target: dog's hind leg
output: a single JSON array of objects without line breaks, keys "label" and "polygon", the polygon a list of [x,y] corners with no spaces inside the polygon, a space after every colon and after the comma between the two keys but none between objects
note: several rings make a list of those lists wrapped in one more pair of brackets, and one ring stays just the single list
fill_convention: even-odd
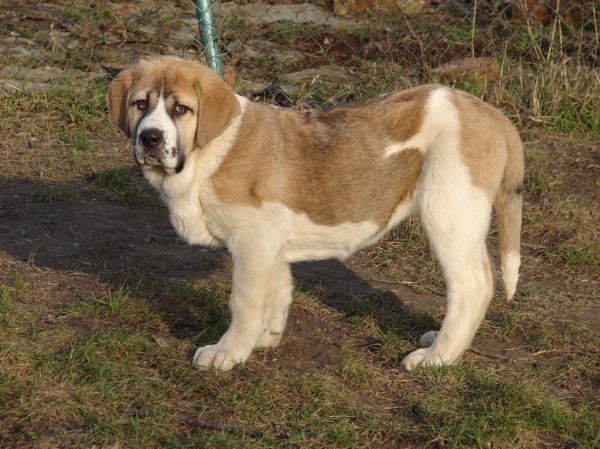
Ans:
[{"label": "dog's hind leg", "polygon": [[[469,346],[483,318],[494,292],[494,271],[485,243],[491,212],[491,202],[482,191],[455,179],[453,185],[450,179],[442,180],[438,178],[429,187],[425,184],[418,200],[418,207],[424,229],[429,239],[432,248],[441,266],[447,285],[447,303],[446,314],[439,332],[425,334],[422,339],[422,344],[431,344],[431,346],[413,352],[404,358],[402,365],[408,370],[413,370],[421,366],[432,365],[451,365],[458,362],[462,354]],[[445,184],[455,188],[439,188]]]},{"label": "dog's hind leg", "polygon": [[273,348],[278,345],[282,337],[286,324],[289,310],[292,300],[292,279],[289,264],[284,262],[281,267],[277,282],[278,286],[277,290],[271,300],[266,302],[264,317],[266,327],[256,343],[256,347],[261,348]]}]

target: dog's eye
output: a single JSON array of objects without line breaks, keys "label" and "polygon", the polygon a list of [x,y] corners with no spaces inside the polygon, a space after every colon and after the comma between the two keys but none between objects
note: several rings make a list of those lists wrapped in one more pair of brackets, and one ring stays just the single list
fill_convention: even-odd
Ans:
[{"label": "dog's eye", "polygon": [[174,109],[174,112],[179,115],[182,115],[186,113],[189,109],[189,108],[183,105],[179,104],[177,104]]},{"label": "dog's eye", "polygon": [[138,100],[137,102],[137,106],[139,110],[146,110],[148,106],[148,104],[147,100]]}]

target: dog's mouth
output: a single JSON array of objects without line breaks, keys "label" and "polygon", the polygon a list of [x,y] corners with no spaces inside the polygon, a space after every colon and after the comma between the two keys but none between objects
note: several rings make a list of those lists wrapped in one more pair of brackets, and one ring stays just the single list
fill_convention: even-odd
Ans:
[{"label": "dog's mouth", "polygon": [[142,165],[150,165],[152,166],[163,165],[163,163],[160,158],[152,154],[149,154],[144,157],[144,164]]},{"label": "dog's mouth", "polygon": [[[149,169],[156,167],[161,167],[167,174],[171,175],[180,173],[183,169],[185,164],[186,158],[181,153],[177,153],[173,152],[175,154],[174,159],[165,163],[164,157],[153,154],[143,154],[139,157],[136,153],[136,160],[141,167]],[[171,164],[167,163],[170,162],[175,162],[175,167]]]},{"label": "dog's mouth", "polygon": [[139,130],[135,140],[135,157],[138,163],[143,167],[149,169],[160,167],[168,174],[174,174],[178,173],[183,169],[183,165],[185,161],[185,155],[175,142],[173,138],[168,138],[174,133],[167,133],[161,128],[154,126],[148,126]]}]

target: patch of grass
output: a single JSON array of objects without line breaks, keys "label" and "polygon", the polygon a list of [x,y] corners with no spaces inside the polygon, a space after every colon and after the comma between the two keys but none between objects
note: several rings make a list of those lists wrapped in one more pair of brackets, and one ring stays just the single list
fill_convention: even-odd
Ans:
[{"label": "patch of grass", "polygon": [[341,363],[333,369],[333,372],[339,376],[346,385],[355,390],[368,386],[372,383],[375,375],[374,372],[374,368],[368,361],[349,355],[344,357]]},{"label": "patch of grass", "polygon": [[596,273],[600,271],[600,238],[596,235],[587,236],[577,235],[551,249],[550,254],[554,255],[558,257],[570,266],[577,267],[585,272]]},{"label": "patch of grass", "polygon": [[20,273],[15,273],[12,278],[12,282],[14,289],[18,292],[23,292],[27,287],[27,280],[22,276],[18,274]]},{"label": "patch of grass", "polygon": [[598,414],[590,415],[586,406],[572,408],[567,403],[549,395],[545,386],[534,383],[521,377],[512,377],[505,369],[497,373],[490,371],[482,371],[469,364],[465,364],[459,368],[431,370],[423,370],[418,374],[426,384],[425,394],[415,399],[412,406],[425,420],[429,442],[435,441],[438,446],[447,448],[470,447],[528,447],[543,436],[547,436],[558,445],[576,445],[580,447],[591,447],[599,440],[595,429],[600,423]]},{"label": "patch of grass", "polygon": [[545,201],[527,206],[524,211],[524,225],[523,232],[526,237],[533,236],[538,243],[546,247],[542,255],[552,263],[560,263],[572,270],[576,270],[581,273],[593,273],[599,270],[600,264],[600,240],[597,232],[598,212],[570,198],[564,199],[558,194],[552,196],[540,193]]},{"label": "patch of grass", "polygon": [[146,206],[150,203],[147,197],[138,187],[132,186],[134,187],[128,187],[123,190],[120,197],[122,202],[125,204],[135,206]]},{"label": "patch of grass", "polygon": [[107,190],[112,194],[111,199],[127,205],[138,206],[145,206],[149,204],[148,197],[143,193],[142,186],[144,184],[133,176],[131,169],[118,166],[109,168],[105,170],[94,173],[93,182],[94,187]]},{"label": "patch of grass", "polygon": [[550,193],[554,182],[544,171],[541,171],[528,178],[524,181],[524,187],[527,192],[538,196]]},{"label": "patch of grass", "polygon": [[504,315],[501,321],[497,324],[497,328],[501,331],[502,334],[506,335],[510,335],[517,330],[520,318],[519,314],[511,311],[507,311]]},{"label": "patch of grass", "polygon": [[11,301],[9,288],[5,285],[0,285],[0,314],[7,314],[10,310],[12,306],[12,301]]},{"label": "patch of grass", "polygon": [[14,154],[9,173],[11,177],[48,180],[57,179],[63,182],[76,177],[87,176],[93,168],[106,166],[107,157],[102,158],[98,152],[101,148],[100,141],[110,135],[113,129],[108,122],[104,97],[106,86],[105,81],[83,80],[66,70],[63,76],[52,80],[46,90],[36,90],[22,89],[10,94],[3,94],[0,103],[0,132],[17,135],[29,135],[35,139],[35,151],[28,153],[10,152]]},{"label": "patch of grass", "polygon": [[399,365],[405,355],[407,355],[410,351],[415,349],[414,345],[409,342],[401,333],[397,328],[390,327],[382,329],[381,336],[381,347],[378,349],[382,357],[395,365]]},{"label": "patch of grass", "polygon": [[[45,423],[53,430],[49,433],[62,440],[68,436],[55,432],[62,424],[80,431],[71,434],[70,445],[79,446],[87,441],[100,439],[107,444],[125,444],[129,447],[163,447],[168,440],[171,447],[186,447],[191,444],[203,447],[289,447],[318,441],[332,448],[367,448],[374,441],[400,442],[408,436],[407,425],[383,421],[367,406],[356,402],[354,393],[345,388],[346,381],[366,383],[365,373],[366,365],[359,369],[348,361],[341,380],[339,372],[317,371],[298,373],[277,370],[267,374],[258,372],[251,366],[228,373],[201,373],[192,368],[188,359],[189,345],[183,344],[161,349],[146,332],[98,331],[89,336],[76,339],[62,350],[48,353],[39,347],[28,357],[20,353],[21,363],[30,360],[32,377],[28,382],[12,382],[10,389],[0,391],[0,400],[21,396],[11,411],[11,418],[18,411],[23,432],[9,436],[11,442],[18,443],[26,434],[44,440],[44,434],[37,429],[36,423]],[[288,440],[272,440],[268,437],[250,440],[242,435],[207,431],[192,432],[175,419],[179,415],[200,417],[218,422],[288,434]],[[128,408],[143,410],[146,416],[136,416],[124,412]]]},{"label": "patch of grass", "polygon": [[0,340],[2,340],[2,330],[11,336],[29,333],[29,337],[35,335],[35,324],[37,320],[36,316],[23,309],[19,299],[19,294],[25,290],[26,285],[19,276],[14,276],[12,286],[7,284],[0,284]]},{"label": "patch of grass", "polygon": [[74,193],[73,191],[65,187],[57,186],[46,190],[39,196],[39,201],[44,204],[51,203],[59,201],[67,201],[73,197]]},{"label": "patch of grass", "polygon": [[94,184],[100,188],[105,188],[120,189],[128,186],[133,183],[133,178],[131,174],[131,171],[123,167],[113,167],[106,170],[94,174]]},{"label": "patch of grass", "polygon": [[117,289],[109,291],[101,297],[93,295],[86,300],[68,305],[68,311],[76,316],[91,317],[100,317],[112,319],[133,326],[139,326],[152,327],[161,323],[161,319],[159,315],[149,307],[148,303],[142,299],[135,298],[133,293],[125,287],[122,286]]},{"label": "patch of grass", "polygon": [[155,285],[151,287],[154,295],[165,299],[174,298],[182,302],[187,306],[188,320],[194,335],[201,333],[202,338],[197,341],[198,345],[215,343],[228,328],[230,320],[230,312],[228,307],[229,291],[216,283],[197,283],[187,281],[170,282],[163,286]]},{"label": "patch of grass", "polygon": [[276,21],[269,29],[269,33],[267,37],[270,41],[283,43],[284,44],[288,43],[299,37],[306,35],[307,33],[314,32],[314,26],[309,24],[301,24],[296,22],[286,21]]}]

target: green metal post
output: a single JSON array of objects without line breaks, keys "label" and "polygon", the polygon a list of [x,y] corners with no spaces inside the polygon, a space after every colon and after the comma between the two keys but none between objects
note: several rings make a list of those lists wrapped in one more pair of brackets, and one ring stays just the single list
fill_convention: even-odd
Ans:
[{"label": "green metal post", "polygon": [[211,0],[195,0],[196,9],[199,25],[202,46],[207,57],[209,67],[211,68],[221,76],[223,76],[222,66],[218,46],[218,34],[214,14],[212,2]]}]

